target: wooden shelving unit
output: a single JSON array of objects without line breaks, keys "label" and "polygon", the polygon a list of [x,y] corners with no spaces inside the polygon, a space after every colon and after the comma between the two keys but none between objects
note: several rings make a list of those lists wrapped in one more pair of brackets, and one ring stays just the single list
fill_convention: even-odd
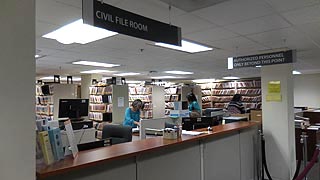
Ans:
[{"label": "wooden shelving unit", "polygon": [[213,107],[214,108],[226,108],[228,104],[231,100],[234,94],[242,94],[242,100],[243,104],[246,108],[257,109],[261,108],[261,79],[255,79],[253,80],[244,80],[230,81],[213,83],[205,84],[201,84],[202,92],[202,109]]},{"label": "wooden shelving unit", "polygon": [[[51,120],[55,120],[58,119],[59,104],[59,100],[62,99],[71,99],[78,98],[78,85],[72,84],[49,84],[45,85],[36,85],[36,120],[43,119]],[[47,92],[42,92],[42,87],[44,86],[49,86],[49,91]]]},{"label": "wooden shelving unit", "polygon": [[160,86],[137,86],[133,87],[129,87],[129,106],[136,99],[140,99],[145,103],[144,108],[141,112],[141,118],[147,119],[163,117],[164,115],[165,110],[164,109],[165,105],[164,100],[164,88]]}]

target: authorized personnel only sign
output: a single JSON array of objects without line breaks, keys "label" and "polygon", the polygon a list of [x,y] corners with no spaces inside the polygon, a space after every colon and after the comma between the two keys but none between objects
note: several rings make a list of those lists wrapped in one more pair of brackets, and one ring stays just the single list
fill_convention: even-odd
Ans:
[{"label": "authorized personnel only sign", "polygon": [[269,65],[279,64],[290,63],[295,62],[295,51],[291,50],[287,50],[289,51],[284,51],[276,52],[265,54],[253,55],[238,57],[229,57],[228,60],[228,69],[238,68],[247,67],[251,67]]}]

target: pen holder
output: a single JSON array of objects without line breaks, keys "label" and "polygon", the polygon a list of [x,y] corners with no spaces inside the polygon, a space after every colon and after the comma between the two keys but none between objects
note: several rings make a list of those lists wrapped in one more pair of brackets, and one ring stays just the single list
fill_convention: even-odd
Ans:
[{"label": "pen holder", "polygon": [[169,128],[165,128],[163,132],[163,138],[166,139],[177,139],[178,137],[178,131],[175,129]]}]

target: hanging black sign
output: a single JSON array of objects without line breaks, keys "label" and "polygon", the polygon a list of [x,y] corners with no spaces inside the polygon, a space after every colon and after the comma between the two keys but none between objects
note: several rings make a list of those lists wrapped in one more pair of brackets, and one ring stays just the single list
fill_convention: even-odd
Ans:
[{"label": "hanging black sign", "polygon": [[293,50],[289,50],[287,51],[273,52],[273,53],[254,55],[238,57],[229,57],[228,60],[228,69],[238,68],[245,67],[251,67],[269,65],[291,63],[295,61],[295,54]]},{"label": "hanging black sign", "polygon": [[85,23],[112,31],[131,36],[148,40],[181,46],[181,28],[168,24],[138,15],[121,9],[107,4],[97,0],[82,0],[82,16]]}]

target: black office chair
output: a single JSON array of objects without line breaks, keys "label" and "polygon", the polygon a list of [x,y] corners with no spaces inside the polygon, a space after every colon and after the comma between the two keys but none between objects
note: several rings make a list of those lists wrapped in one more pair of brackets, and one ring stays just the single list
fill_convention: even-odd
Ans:
[{"label": "black office chair", "polygon": [[128,126],[116,125],[112,124],[108,124],[104,126],[102,132],[102,139],[107,139],[108,137],[111,141],[111,145],[113,144],[117,144],[127,142],[131,142],[132,140],[132,127]]}]

